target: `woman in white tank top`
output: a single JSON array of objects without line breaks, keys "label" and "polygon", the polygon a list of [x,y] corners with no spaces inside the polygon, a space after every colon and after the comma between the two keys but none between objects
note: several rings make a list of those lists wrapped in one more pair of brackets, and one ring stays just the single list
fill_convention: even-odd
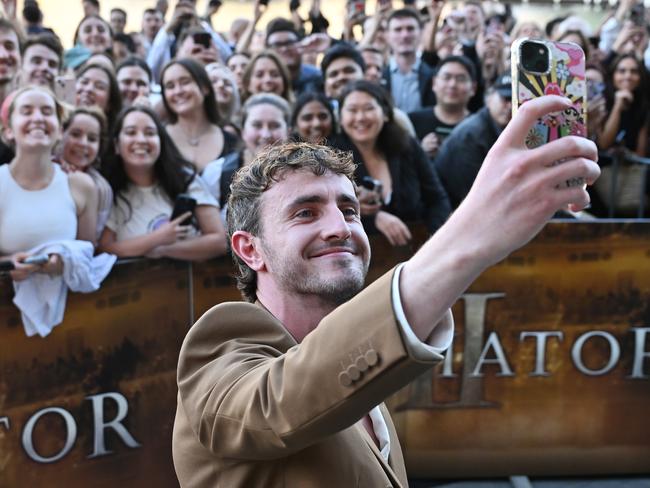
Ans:
[{"label": "woman in white tank top", "polygon": [[11,258],[16,269],[10,273],[14,280],[23,280],[35,271],[59,275],[63,271],[60,256],[53,254],[47,263],[40,265],[29,265],[22,262],[29,256],[26,251],[40,244],[56,240],[79,239],[94,242],[96,229],[97,189],[88,175],[81,173],[66,175],[52,160],[52,149],[61,136],[61,118],[63,109],[49,90],[38,87],[26,87],[17,91],[10,103],[7,118],[3,121],[5,138],[15,147],[15,158],[7,165],[0,167],[0,259]]}]

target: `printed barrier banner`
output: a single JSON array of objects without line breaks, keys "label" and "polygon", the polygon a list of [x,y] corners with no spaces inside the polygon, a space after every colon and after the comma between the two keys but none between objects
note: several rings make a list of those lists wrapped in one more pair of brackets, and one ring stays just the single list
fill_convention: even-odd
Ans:
[{"label": "printed barrier banner", "polygon": [[[650,473],[650,319],[650,247],[648,223],[553,223],[524,248],[484,273],[454,306],[456,330],[453,348],[442,365],[417,379],[389,400],[411,477],[481,477],[519,474],[540,475]],[[179,348],[189,327],[203,312],[219,302],[239,299],[229,258],[194,264],[162,260],[129,260],[118,263],[97,293],[69,295],[64,322],[45,338],[26,338],[19,313],[11,301],[13,289],[8,278],[0,283],[0,487],[39,486],[93,487],[178,486],[171,461],[171,437],[176,401],[175,371]],[[413,247],[394,249],[381,238],[373,238],[373,258],[368,282],[410,256],[426,237],[418,231]]]}]

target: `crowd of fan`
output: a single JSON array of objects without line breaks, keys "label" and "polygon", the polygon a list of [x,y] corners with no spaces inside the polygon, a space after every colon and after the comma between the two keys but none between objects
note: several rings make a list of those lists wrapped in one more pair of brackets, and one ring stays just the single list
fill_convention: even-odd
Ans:
[{"label": "crowd of fan", "polygon": [[[574,15],[555,19],[546,25],[516,21],[509,8],[493,3],[470,1],[460,5],[430,0],[423,6],[379,0],[375,11],[366,15],[358,2],[348,1],[341,39],[328,36],[329,21],[321,13],[319,0],[313,0],[306,20],[300,17],[298,0],[289,2],[286,18],[269,19],[264,29],[257,28],[267,8],[262,0],[254,0],[252,16],[224,26],[219,17],[221,2],[212,0],[200,15],[192,0],[180,0],[169,13],[166,0],[144,11],[141,32],[124,33],[128,12],[112,8],[109,21],[100,16],[98,0],[82,0],[85,15],[74,34],[74,46],[64,52],[58,34],[45,27],[37,2],[26,0],[22,15],[8,10],[0,20],[0,258],[14,261],[13,279],[20,282],[34,273],[62,274],[62,262],[54,254],[46,264],[24,264],[30,249],[45,242],[70,239],[91,241],[100,250],[122,257],[140,256],[203,260],[227,253],[225,215],[231,177],[241,167],[251,162],[262,148],[292,139],[327,144],[353,154],[356,163],[362,219],[369,233],[382,233],[392,245],[404,245],[412,238],[408,223],[420,221],[433,233],[466,196],[486,154],[511,117],[510,44],[521,36],[579,43],[587,55],[588,133],[603,152],[600,163],[607,166],[616,147],[645,158],[648,148],[648,25],[641,1],[622,0],[596,30]],[[644,167],[619,167],[617,212],[623,217],[639,205],[645,182]],[[604,217],[612,203],[610,179],[593,190],[591,215]],[[196,200],[195,210],[170,217],[180,194]]]}]

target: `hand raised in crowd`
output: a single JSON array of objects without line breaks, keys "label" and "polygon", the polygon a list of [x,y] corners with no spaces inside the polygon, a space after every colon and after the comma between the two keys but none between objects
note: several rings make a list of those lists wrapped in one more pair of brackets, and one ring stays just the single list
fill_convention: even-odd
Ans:
[{"label": "hand raised in crowd", "polygon": [[440,16],[445,5],[445,0],[430,0],[426,7],[429,14],[430,21],[436,21]]},{"label": "hand raised in crowd", "polygon": [[645,28],[637,25],[631,22],[625,22],[621,30],[615,40],[612,46],[612,50],[616,53],[619,54],[636,53],[642,60],[647,41],[647,34]]},{"label": "hand raised in crowd", "polygon": [[259,21],[266,11],[268,7],[268,3],[262,3],[262,0],[257,0],[254,2],[253,9],[253,20],[255,24]]},{"label": "hand raised in crowd", "polygon": [[435,133],[431,132],[424,137],[421,142],[422,148],[429,157],[432,158],[437,154],[440,144],[439,139]]},{"label": "hand raised in crowd", "polygon": [[215,1],[208,0],[206,3],[204,18],[209,18],[216,14],[221,7],[223,3],[219,0]]},{"label": "hand raised in crowd", "polygon": [[623,111],[630,107],[634,100],[634,95],[632,91],[625,89],[620,89],[615,92],[614,101],[614,110]]},{"label": "hand raised in crowd", "polygon": [[16,0],[2,0],[2,6],[7,18],[10,19],[15,19],[16,17],[16,10],[17,12],[16,4]]},{"label": "hand raised in crowd", "polygon": [[180,0],[175,6],[173,11],[172,16],[166,28],[167,32],[172,33],[178,28],[180,23],[186,20],[192,19],[192,18],[196,19],[196,12],[194,4],[188,0]]},{"label": "hand raised in crowd", "polygon": [[15,267],[10,273],[11,278],[15,281],[22,281],[26,279],[32,274],[37,272],[44,273],[51,275],[60,275],[63,271],[63,263],[59,254],[50,254],[47,262],[43,264],[27,264],[23,262],[31,255],[20,251],[12,256],[12,261]]},{"label": "hand raised in crowd", "polygon": [[310,53],[321,53],[326,51],[331,45],[331,38],[327,34],[323,33],[314,33],[304,38],[298,45],[298,49],[301,54]]},{"label": "hand raised in crowd", "polygon": [[408,244],[412,237],[411,233],[407,225],[400,219],[396,216],[385,211],[380,211],[376,213],[375,221],[375,225],[380,232],[386,237],[392,246],[402,246]]}]

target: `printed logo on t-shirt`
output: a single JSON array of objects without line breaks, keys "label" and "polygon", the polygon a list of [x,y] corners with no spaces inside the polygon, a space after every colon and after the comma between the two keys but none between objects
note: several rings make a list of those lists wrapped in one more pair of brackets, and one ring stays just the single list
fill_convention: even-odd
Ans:
[{"label": "printed logo on t-shirt", "polygon": [[148,227],[148,231],[149,233],[154,231],[158,229],[165,224],[170,221],[170,216],[165,214],[159,214],[159,215],[155,217],[149,222]]}]

